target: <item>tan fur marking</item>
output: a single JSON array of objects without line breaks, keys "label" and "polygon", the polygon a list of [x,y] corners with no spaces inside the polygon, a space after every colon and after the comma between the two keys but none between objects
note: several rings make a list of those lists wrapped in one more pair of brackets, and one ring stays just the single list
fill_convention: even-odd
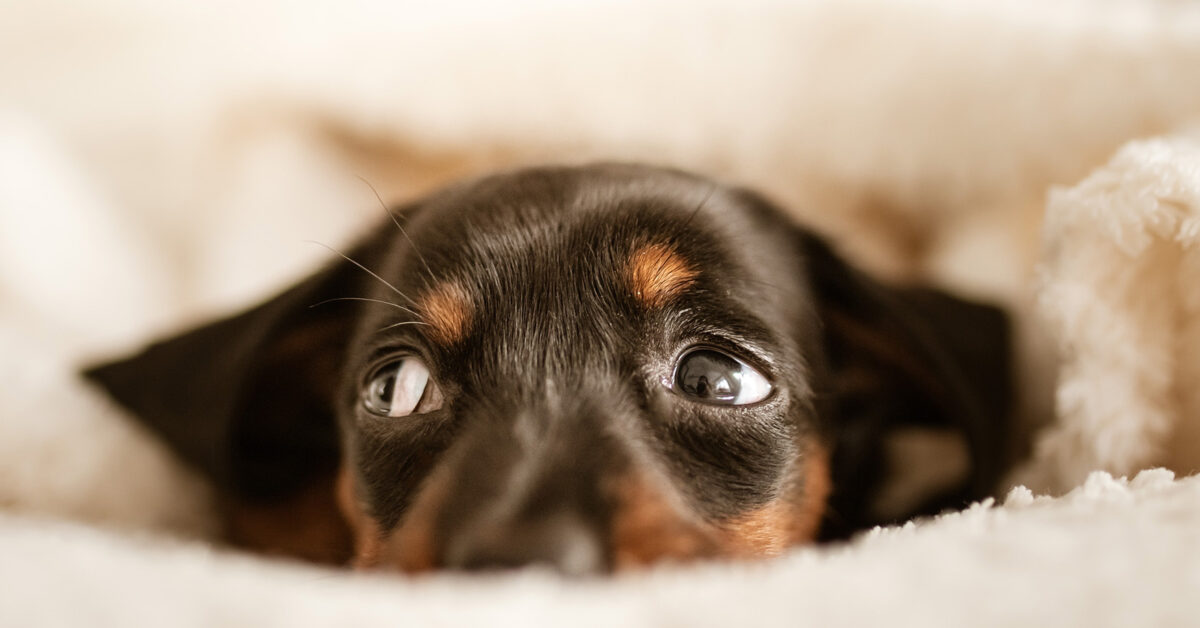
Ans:
[{"label": "tan fur marking", "polygon": [[381,562],[409,573],[427,572],[440,567],[436,549],[434,527],[436,518],[447,498],[451,483],[444,467],[426,479],[398,527],[385,544]]},{"label": "tan fur marking", "polygon": [[686,521],[655,486],[651,478],[635,475],[621,479],[617,487],[618,511],[613,521],[614,567],[619,570],[643,567],[662,560],[682,561],[714,554],[715,544],[711,534],[697,526]]},{"label": "tan fur marking", "polygon": [[470,329],[474,308],[466,292],[455,282],[446,282],[436,286],[425,294],[421,301],[420,310],[423,320],[428,326],[428,334],[432,340],[444,346],[452,345],[464,339]]},{"label": "tan fur marking", "polygon": [[795,494],[772,502],[756,510],[723,524],[723,548],[726,555],[742,557],[760,557],[780,555],[788,546],[815,541],[825,509],[830,487],[828,456],[824,447],[812,441],[806,443],[804,457],[800,465]]},{"label": "tan fur marking", "polygon": [[345,564],[350,557],[352,542],[350,531],[335,505],[334,477],[329,475],[283,500],[268,504],[254,503],[230,497],[221,501],[226,528],[225,532],[230,544],[262,553],[297,558],[314,562],[332,564]]},{"label": "tan fur marking", "polygon": [[763,557],[779,555],[788,545],[791,520],[791,507],[782,501],[775,501],[724,524],[724,551],[732,556],[745,557]]},{"label": "tan fur marking", "polygon": [[638,249],[630,256],[628,272],[633,294],[642,305],[648,308],[661,307],[689,287],[694,281],[698,273],[676,250],[666,244],[649,244]]},{"label": "tan fur marking", "polygon": [[810,440],[807,445],[804,459],[801,465],[803,476],[800,481],[801,493],[798,497],[791,525],[790,538],[791,543],[807,542],[815,540],[826,510],[828,498],[831,491],[830,460],[827,448],[814,440]]},{"label": "tan fur marking", "polygon": [[351,564],[358,570],[378,565],[383,541],[382,534],[376,521],[365,512],[354,485],[353,477],[349,469],[343,466],[339,472],[336,489],[338,506],[350,527],[353,540],[353,553]]}]

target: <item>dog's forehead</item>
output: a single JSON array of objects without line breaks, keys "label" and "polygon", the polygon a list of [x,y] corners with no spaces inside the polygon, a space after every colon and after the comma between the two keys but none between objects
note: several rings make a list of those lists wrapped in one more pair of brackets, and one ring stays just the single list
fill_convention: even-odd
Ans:
[{"label": "dog's forehead", "polygon": [[538,270],[554,272],[524,279],[578,279],[566,271],[586,271],[593,276],[629,271],[630,264],[658,262],[667,267],[700,267],[723,256],[727,268],[736,262],[717,243],[729,241],[728,233],[745,227],[741,207],[712,182],[669,171],[593,167],[572,169],[541,169],[496,176],[451,191],[429,201],[413,225],[416,251],[436,273],[471,281],[473,275],[501,276]]},{"label": "dog's forehead", "polygon": [[451,190],[426,202],[408,226],[408,236],[397,235],[395,256],[385,272],[411,297],[424,325],[418,331],[438,346],[451,347],[469,339],[503,343],[509,353],[557,344],[579,350],[591,346],[605,355],[627,338],[631,323],[646,313],[694,308],[701,297],[709,303],[724,303],[770,317],[787,295],[775,294],[766,300],[758,293],[767,284],[764,269],[785,267],[789,259],[763,263],[764,255],[786,254],[777,229],[767,228],[735,194],[708,181],[668,171],[610,168],[530,170],[494,177]]},{"label": "dog's forehead", "polygon": [[[708,182],[662,173],[563,170],[529,172],[489,179],[431,202],[414,226],[414,257],[422,256],[434,283],[459,284],[447,289],[461,296],[483,296],[499,290],[510,296],[538,300],[544,290],[556,290],[559,296],[616,297],[612,292],[634,293],[646,307],[662,306],[689,286],[702,273],[718,268],[725,273],[737,273],[737,255],[731,255],[726,244],[731,239],[715,232],[729,232],[738,221],[740,208],[726,198],[715,198],[717,188]],[[723,224],[714,224],[714,215],[720,215]]]},{"label": "dog's forehead", "polygon": [[471,185],[453,189],[429,201],[421,227],[453,233],[457,241],[487,241],[493,236],[518,239],[516,243],[535,244],[584,226],[631,230],[638,227],[638,218],[677,219],[681,213],[710,201],[716,187],[703,181],[660,173],[656,171],[616,174],[579,169],[547,169],[520,172],[486,178]]}]

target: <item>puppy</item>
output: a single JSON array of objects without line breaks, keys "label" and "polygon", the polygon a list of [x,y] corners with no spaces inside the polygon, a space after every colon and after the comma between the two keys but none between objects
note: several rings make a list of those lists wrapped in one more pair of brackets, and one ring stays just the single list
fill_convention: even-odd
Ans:
[{"label": "puppy", "polygon": [[641,166],[606,165],[518,170],[464,183],[402,208],[325,269],[249,311],[154,344],[133,357],[86,372],[218,487],[230,540],[240,546],[315,560],[408,570],[512,568],[540,563],[574,575],[704,557],[771,557],[796,544],[843,537],[858,529],[898,518],[873,507],[891,474],[885,443],[906,430],[936,430],[961,444],[968,457],[964,472],[907,507],[901,518],[958,505],[986,493],[1001,471],[1010,389],[1009,329],[1003,312],[925,289],[885,287],[847,265],[827,244],[756,194],[680,172]]}]

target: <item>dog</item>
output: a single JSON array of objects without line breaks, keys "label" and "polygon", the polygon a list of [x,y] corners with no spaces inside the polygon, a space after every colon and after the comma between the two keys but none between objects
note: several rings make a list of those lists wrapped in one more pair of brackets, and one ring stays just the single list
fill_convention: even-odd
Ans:
[{"label": "dog", "polygon": [[[842,538],[867,527],[962,505],[989,492],[1003,468],[1011,385],[1010,332],[1004,311],[928,289],[884,285],[846,263],[826,241],[754,192],[675,170],[623,164],[518,169],[464,182],[399,209],[330,265],[253,309],[158,342],[138,354],[85,372],[217,487],[229,541],[253,550],[363,568],[485,570],[544,565],[567,574],[597,574],[663,562],[769,557],[798,544]],[[962,473],[897,514],[881,515],[873,506],[896,468],[889,467],[888,439],[909,429],[949,435],[967,455]]]}]

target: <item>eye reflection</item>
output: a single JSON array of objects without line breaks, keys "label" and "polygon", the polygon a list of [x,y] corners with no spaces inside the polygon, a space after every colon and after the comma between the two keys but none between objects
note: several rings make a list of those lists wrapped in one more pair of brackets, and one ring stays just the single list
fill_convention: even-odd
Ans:
[{"label": "eye reflection", "polygon": [[765,377],[740,360],[715,349],[702,348],[691,350],[683,355],[676,366],[674,382],[675,390],[684,396],[700,402],[719,405],[747,405],[763,400],[770,394],[772,387]]}]

